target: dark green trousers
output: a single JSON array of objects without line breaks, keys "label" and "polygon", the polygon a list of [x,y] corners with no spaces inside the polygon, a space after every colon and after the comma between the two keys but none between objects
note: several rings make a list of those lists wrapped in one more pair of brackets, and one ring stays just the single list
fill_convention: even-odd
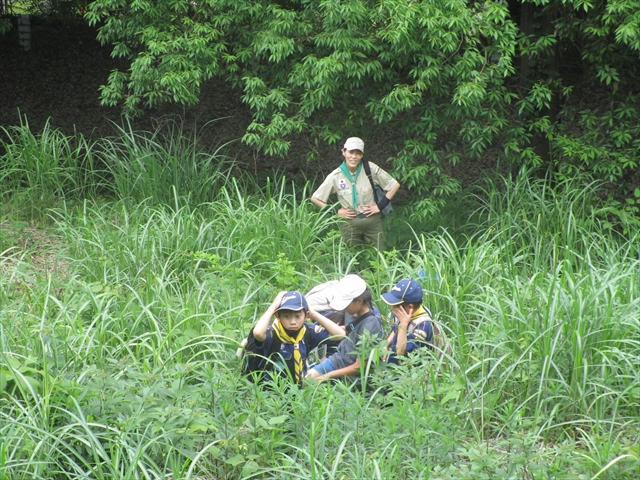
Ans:
[{"label": "dark green trousers", "polygon": [[340,223],[340,229],[343,240],[347,243],[354,245],[360,245],[365,244],[372,245],[382,252],[384,249],[384,239],[382,217],[380,212],[369,217],[357,217],[351,220],[343,219]]}]

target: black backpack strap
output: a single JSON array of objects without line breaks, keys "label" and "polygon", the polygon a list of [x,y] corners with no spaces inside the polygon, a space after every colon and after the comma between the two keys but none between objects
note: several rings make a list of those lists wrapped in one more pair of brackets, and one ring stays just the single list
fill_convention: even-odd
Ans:
[{"label": "black backpack strap", "polygon": [[[277,335],[272,335],[268,351],[264,353],[263,357],[268,357],[276,351],[279,351],[281,345],[281,341]],[[251,329],[247,337],[248,339],[252,339],[255,344],[255,338],[253,334],[253,329]],[[265,341],[260,343],[267,342],[266,338]],[[252,351],[248,353],[253,353]]]},{"label": "black backpack strap", "polygon": [[374,193],[374,201],[377,201],[375,193],[375,184],[372,178],[372,176],[370,166],[368,160],[364,159],[362,161],[363,167],[368,178],[370,182],[372,189]]},{"label": "black backpack strap", "polygon": [[270,345],[269,351],[266,357],[270,357],[273,353],[279,352],[282,344],[282,342],[278,336],[273,334],[272,338],[271,347]]},{"label": "black backpack strap", "polygon": [[354,322],[350,323],[347,327],[348,333],[352,332],[364,319],[370,316],[375,316],[375,315],[372,310],[368,310],[370,311],[361,316],[357,318]]}]

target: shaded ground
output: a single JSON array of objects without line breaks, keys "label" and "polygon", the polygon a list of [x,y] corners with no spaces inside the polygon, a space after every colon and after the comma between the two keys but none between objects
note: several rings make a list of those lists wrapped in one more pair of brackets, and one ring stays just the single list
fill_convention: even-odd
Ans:
[{"label": "shaded ground", "polygon": [[[21,221],[5,221],[0,222],[0,276],[6,272],[11,272],[11,288],[20,290],[26,285],[32,286],[36,284],[39,278],[54,275],[59,278],[67,278],[69,274],[69,264],[60,255],[65,247],[64,240],[52,234],[51,229],[38,227],[34,224]],[[9,284],[4,286],[9,288]]]}]

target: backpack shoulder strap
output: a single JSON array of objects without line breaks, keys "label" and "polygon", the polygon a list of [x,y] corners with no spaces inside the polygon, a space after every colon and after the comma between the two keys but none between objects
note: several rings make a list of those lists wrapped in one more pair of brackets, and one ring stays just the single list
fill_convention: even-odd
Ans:
[{"label": "backpack shoulder strap", "polygon": [[[256,340],[253,334],[253,330],[251,329],[248,334],[246,338],[243,342],[245,346],[245,354],[251,354],[256,352],[249,347],[255,347]],[[282,342],[277,335],[272,335],[270,341],[269,350],[263,355],[266,357],[279,350]],[[267,341],[265,338],[265,342]]]},{"label": "backpack shoulder strap", "polygon": [[272,354],[279,351],[281,346],[282,342],[279,337],[272,332],[271,339],[271,344],[268,351],[265,356],[268,357]]},{"label": "backpack shoulder strap", "polygon": [[368,178],[372,188],[374,192],[374,200],[375,198],[375,184],[372,177],[370,166],[368,160],[364,159],[363,158],[362,163],[363,167]]},{"label": "backpack shoulder strap", "polygon": [[415,331],[419,324],[425,321],[429,321],[433,327],[434,322],[431,313],[425,306],[425,312],[420,315],[411,321],[408,327],[407,333],[412,333]]},{"label": "backpack shoulder strap", "polygon": [[372,310],[368,310],[370,311],[368,312],[363,315],[359,317],[347,326],[348,333],[352,332],[364,319],[369,317],[370,316],[375,316],[374,312]]}]

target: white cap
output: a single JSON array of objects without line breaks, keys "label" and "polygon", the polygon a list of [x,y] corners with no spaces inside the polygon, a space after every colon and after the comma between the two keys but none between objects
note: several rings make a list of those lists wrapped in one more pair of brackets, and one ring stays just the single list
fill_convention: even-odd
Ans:
[{"label": "white cap", "polygon": [[347,150],[358,150],[364,153],[364,141],[361,139],[357,137],[351,137],[346,140],[344,147]]},{"label": "white cap", "polygon": [[335,310],[340,311],[344,310],[353,300],[363,294],[366,289],[366,283],[360,276],[353,274],[349,274],[342,278],[334,288],[334,294],[333,298],[330,302],[330,307]]},{"label": "white cap", "polygon": [[323,283],[316,286],[305,295],[310,308],[319,312],[330,310],[330,303],[335,293],[334,288],[339,282],[338,280],[332,280]]}]

